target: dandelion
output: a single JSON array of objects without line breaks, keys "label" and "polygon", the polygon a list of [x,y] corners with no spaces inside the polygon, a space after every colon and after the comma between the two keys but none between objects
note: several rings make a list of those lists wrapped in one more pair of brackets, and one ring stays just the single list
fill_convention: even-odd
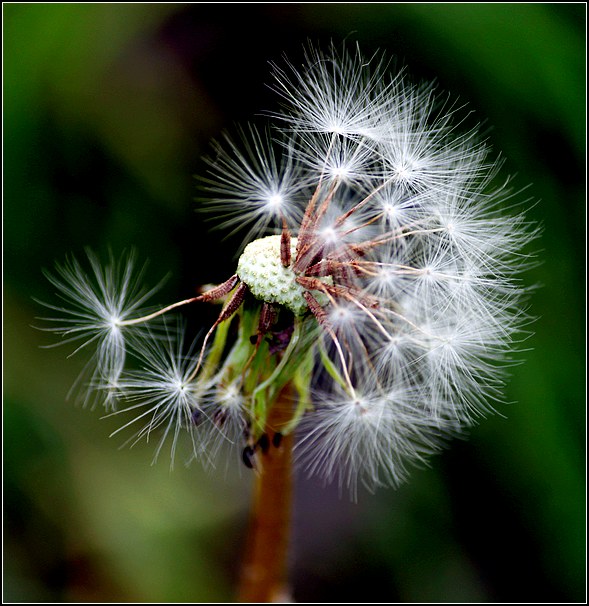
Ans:
[{"label": "dandelion", "polygon": [[[290,454],[303,469],[356,494],[357,487],[397,486],[452,438],[500,405],[507,369],[530,320],[523,306],[527,293],[518,276],[532,261],[522,250],[538,234],[513,203],[508,185],[493,186],[500,167],[475,129],[460,134],[459,108],[436,95],[432,86],[415,86],[401,73],[389,77],[382,58],[365,59],[359,50],[308,49],[303,68],[273,66],[273,86],[282,104],[263,131],[252,125],[214,144],[203,185],[207,193],[206,208],[225,231],[245,233],[234,276],[202,294],[156,310],[140,310],[150,293],[139,293],[129,260],[103,268],[90,255],[91,276],[74,260],[61,267],[52,281],[71,308],[52,307],[67,317],[56,330],[69,340],[80,338],[84,349],[96,344],[95,369],[89,388],[100,393],[117,384],[117,414],[131,414],[122,431],[140,425],[130,442],[158,433],[157,454],[169,437],[173,459],[182,433],[189,436],[188,458],[215,465],[224,442],[236,447],[245,466],[256,470],[260,488],[256,522],[258,542],[245,567],[242,598],[257,601],[275,596],[284,578],[284,537],[270,539],[264,532],[287,525]],[[184,351],[182,330],[158,338],[145,327],[183,304],[220,302],[220,315],[193,350]]]}]

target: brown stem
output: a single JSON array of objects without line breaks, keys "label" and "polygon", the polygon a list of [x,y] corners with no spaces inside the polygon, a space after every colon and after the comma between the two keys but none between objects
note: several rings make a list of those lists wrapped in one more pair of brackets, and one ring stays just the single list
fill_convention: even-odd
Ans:
[{"label": "brown stem", "polygon": [[238,595],[238,602],[279,602],[288,601],[287,570],[287,561],[289,538],[292,491],[292,456],[293,438],[292,434],[280,437],[280,429],[292,419],[292,387],[288,384],[282,390],[268,415],[266,430],[269,446],[258,452],[256,476],[252,511]]}]

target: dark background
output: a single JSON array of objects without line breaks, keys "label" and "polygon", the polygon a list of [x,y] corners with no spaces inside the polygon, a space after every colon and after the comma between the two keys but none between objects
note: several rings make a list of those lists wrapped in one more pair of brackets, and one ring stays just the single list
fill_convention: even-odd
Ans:
[{"label": "dark background", "polygon": [[[569,4],[4,4],[4,600],[9,601],[232,601],[247,516],[251,477],[244,468],[208,475],[195,465],[170,472],[167,457],[150,467],[153,444],[119,450],[120,440],[107,438],[118,422],[66,402],[67,392],[83,364],[65,348],[40,349],[51,337],[30,327],[43,311],[33,299],[52,300],[52,289],[40,272],[87,245],[102,253],[133,247],[150,262],[147,279],[151,285],[168,272],[171,276],[158,298],[162,304],[190,296],[198,284],[221,281],[233,273],[238,239],[223,240],[195,211],[195,175],[205,171],[201,159],[212,136],[275,105],[268,87],[268,60],[300,56],[303,42],[358,41],[366,56],[380,49],[404,64],[415,79],[433,80],[469,105],[485,123],[492,146],[506,157],[505,170],[535,203],[528,215],[545,226],[540,243],[542,265],[525,275],[528,283],[543,285],[533,297],[532,312],[539,317],[523,365],[514,368],[507,394],[514,403],[473,430],[470,440],[458,442],[400,489],[360,495],[356,504],[315,482],[299,479],[291,568],[296,601],[483,602],[583,601],[585,597],[585,39],[585,3]],[[211,321],[204,310],[198,322]]]}]

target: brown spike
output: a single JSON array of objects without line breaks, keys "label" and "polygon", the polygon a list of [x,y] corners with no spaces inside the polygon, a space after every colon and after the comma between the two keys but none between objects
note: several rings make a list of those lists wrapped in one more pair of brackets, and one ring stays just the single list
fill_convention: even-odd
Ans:
[{"label": "brown spike", "polygon": [[261,309],[259,321],[258,326],[258,334],[263,335],[267,333],[275,322],[277,314],[276,310],[272,304],[264,302]]},{"label": "brown spike", "polygon": [[327,325],[327,315],[325,311],[319,303],[311,293],[306,290],[303,295],[308,305],[311,312],[315,317],[320,325],[323,326]]},{"label": "brown spike", "polygon": [[286,223],[286,221],[283,217],[282,222],[283,224],[281,238],[281,247],[280,251],[281,255],[281,262],[284,268],[288,268],[291,263],[291,235]]},{"label": "brown spike", "polygon": [[242,282],[224,307],[215,323],[215,328],[219,324],[233,315],[242,304],[248,291],[249,291],[248,286]]},{"label": "brown spike", "polygon": [[225,282],[214,288],[207,291],[199,296],[195,298],[195,301],[201,301],[208,302],[217,300],[221,299],[229,293],[236,285],[239,280],[238,276],[235,274]]}]

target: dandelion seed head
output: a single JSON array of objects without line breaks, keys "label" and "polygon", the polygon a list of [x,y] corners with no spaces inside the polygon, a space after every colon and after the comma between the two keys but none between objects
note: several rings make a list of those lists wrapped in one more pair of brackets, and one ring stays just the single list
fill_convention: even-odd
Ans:
[{"label": "dandelion seed head", "polygon": [[[461,131],[464,109],[430,85],[414,85],[403,72],[390,75],[384,56],[364,57],[358,48],[330,46],[325,52],[308,46],[301,68],[287,61],[272,67],[272,79],[282,107],[267,114],[268,127],[248,126],[213,143],[203,180],[206,210],[228,234],[243,233],[235,275],[203,294],[139,317],[146,296],[138,290],[130,260],[104,267],[91,255],[89,272],[71,260],[51,278],[66,305],[52,307],[60,317],[52,330],[94,352],[91,383],[104,389],[107,408],[135,415],[124,427],[135,429],[131,443],[158,434],[158,453],[167,439],[174,454],[183,431],[188,433],[192,457],[213,466],[227,443],[237,454],[257,443],[273,402],[284,383],[294,384],[301,399],[286,430],[296,432],[296,461],[309,472],[355,492],[361,483],[371,489],[405,482],[412,467],[421,466],[448,440],[500,407],[507,370],[530,321],[524,303],[528,293],[519,276],[534,260],[524,249],[538,234],[538,228],[529,224],[507,183],[495,185],[501,163],[493,159],[477,128]],[[159,339],[139,326],[184,303],[211,303],[222,302],[218,319],[195,348],[184,351],[182,330]],[[143,369],[128,369],[133,360],[139,360]]]}]

